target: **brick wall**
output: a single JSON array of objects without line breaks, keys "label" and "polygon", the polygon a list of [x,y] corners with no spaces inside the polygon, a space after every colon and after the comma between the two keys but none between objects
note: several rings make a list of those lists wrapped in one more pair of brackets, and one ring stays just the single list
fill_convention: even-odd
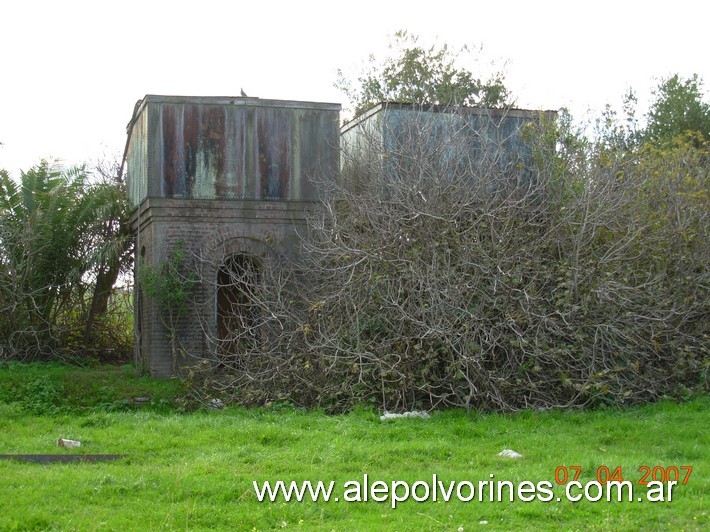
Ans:
[{"label": "brick wall", "polygon": [[[317,204],[313,202],[298,201],[148,198],[138,208],[133,217],[133,229],[137,237],[137,273],[143,264],[161,264],[182,240],[184,246],[186,265],[198,271],[201,282],[194,287],[189,299],[188,311],[178,327],[181,356],[176,362],[178,370],[210,355],[209,338],[215,336],[216,321],[215,282],[218,269],[226,257],[236,253],[247,253],[261,258],[267,268],[275,255],[282,254],[292,259],[297,252],[297,227],[304,228],[305,213]],[[136,283],[137,303],[136,308],[137,318],[136,357],[140,366],[154,377],[165,378],[175,374],[168,333],[157,304],[142,292],[138,273]]]}]

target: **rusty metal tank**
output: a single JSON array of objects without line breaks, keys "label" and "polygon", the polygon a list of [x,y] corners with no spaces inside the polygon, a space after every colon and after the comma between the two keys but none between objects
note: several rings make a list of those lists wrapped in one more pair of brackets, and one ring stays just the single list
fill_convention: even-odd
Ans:
[{"label": "rusty metal tank", "polygon": [[313,200],[318,198],[318,183],[325,179],[332,179],[338,172],[339,104],[275,100],[244,97],[197,97],[148,95],[138,103],[128,128],[130,137],[128,153],[128,191],[131,204],[134,208],[147,198],[294,200]]}]

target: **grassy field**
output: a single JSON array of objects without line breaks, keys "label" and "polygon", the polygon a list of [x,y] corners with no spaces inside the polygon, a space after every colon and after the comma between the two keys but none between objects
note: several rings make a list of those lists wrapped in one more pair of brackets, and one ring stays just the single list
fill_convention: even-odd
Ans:
[{"label": "grassy field", "polygon": [[[527,412],[511,415],[485,415],[455,411],[435,412],[430,419],[402,419],[381,423],[377,413],[363,409],[339,417],[297,410],[281,405],[267,409],[178,412],[172,399],[181,393],[181,384],[134,377],[129,369],[74,370],[66,367],[0,366],[0,454],[57,453],[122,453],[128,456],[116,462],[43,465],[0,460],[0,529],[73,530],[218,529],[247,530],[294,529],[313,530],[370,530],[651,529],[702,530],[710,526],[705,500],[710,461],[707,396],[682,404],[666,402],[638,408],[581,412]],[[674,487],[672,502],[568,502],[563,487],[556,485],[551,502],[425,501],[403,501],[394,510],[388,502],[284,502],[258,502],[252,481],[335,481],[334,495],[344,496],[346,482],[364,479],[431,483],[433,473],[448,486],[450,481],[508,480],[515,483],[555,481],[555,470],[563,465],[571,475],[579,465],[581,482],[595,480],[599,470],[621,468],[624,479],[634,483],[634,499],[643,493],[640,468],[693,466],[687,484]],[[55,446],[58,437],[81,440],[81,448],[70,451]],[[524,455],[518,460],[500,458],[496,454],[509,447]],[[141,409],[134,407],[135,396],[151,399]]]}]

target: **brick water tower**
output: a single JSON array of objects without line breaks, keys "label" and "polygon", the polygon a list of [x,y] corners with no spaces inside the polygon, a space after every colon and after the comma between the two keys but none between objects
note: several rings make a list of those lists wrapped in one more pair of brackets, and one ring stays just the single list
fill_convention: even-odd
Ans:
[{"label": "brick water tower", "polygon": [[179,326],[180,356],[175,361],[161,308],[155,300],[142,293],[140,274],[136,279],[136,364],[156,377],[170,377],[182,366],[211,355],[210,337],[219,338],[232,319],[222,311],[219,276],[233,268],[268,268],[273,262],[270,257],[296,254],[297,231],[304,226],[306,214],[317,204],[323,184],[336,179],[339,165],[339,104],[273,100],[244,97],[192,97],[147,95],[137,105],[128,127],[127,180],[136,246],[136,273],[144,266],[162,264],[179,244],[194,258],[202,261],[202,279],[213,280],[195,287],[192,302]]}]

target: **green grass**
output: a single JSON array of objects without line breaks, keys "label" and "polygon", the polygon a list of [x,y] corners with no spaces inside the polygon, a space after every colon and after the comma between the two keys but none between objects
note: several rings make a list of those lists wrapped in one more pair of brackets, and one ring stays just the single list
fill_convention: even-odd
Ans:
[{"label": "green grass", "polygon": [[[599,410],[587,412],[525,412],[513,415],[484,415],[455,411],[436,412],[429,420],[405,419],[382,423],[374,412],[363,410],[337,416],[287,409],[240,409],[179,414],[165,407],[180,392],[177,384],[138,379],[125,368],[109,374],[103,385],[98,377],[110,370],[71,370],[60,367],[13,366],[0,369],[0,453],[125,453],[129,456],[115,463],[41,465],[0,460],[0,529],[75,529],[84,530],[203,529],[264,530],[285,528],[308,530],[399,530],[622,529],[655,529],[700,530],[709,526],[705,499],[709,466],[708,397],[682,404],[664,403],[625,410]],[[257,502],[251,481],[334,480],[339,496],[347,480],[362,480],[364,472],[373,480],[428,481],[434,473],[443,481],[482,480],[538,481],[553,480],[556,466],[580,465],[582,481],[594,480],[598,466],[620,467],[638,491],[639,466],[694,466],[688,484],[675,488],[671,503],[547,502],[405,502],[393,510],[387,502]],[[46,391],[50,412],[39,414],[42,393],[28,391],[28,384],[46,374],[48,383],[63,383],[61,399]],[[110,407],[136,393],[154,398],[147,409],[115,411]],[[58,437],[82,440],[82,448],[70,452],[55,447]],[[517,461],[496,457],[503,448],[512,448],[525,456]],[[86,394],[80,393],[72,382],[84,382]],[[9,390],[26,390],[13,396]]]},{"label": "green grass", "polygon": [[78,413],[92,411],[122,411],[134,409],[136,398],[149,399],[143,406],[148,410],[174,411],[175,401],[183,387],[178,380],[159,381],[146,377],[137,377],[131,366],[103,366],[87,369],[52,363],[38,363],[30,364],[8,363],[0,367],[0,403],[17,403],[24,412],[32,414],[53,414],[73,412]]}]

